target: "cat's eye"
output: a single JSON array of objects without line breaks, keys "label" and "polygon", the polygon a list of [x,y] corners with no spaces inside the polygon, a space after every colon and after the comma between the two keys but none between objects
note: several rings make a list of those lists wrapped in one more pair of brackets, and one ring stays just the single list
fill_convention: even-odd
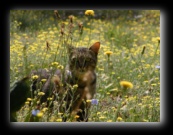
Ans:
[{"label": "cat's eye", "polygon": [[85,67],[89,65],[89,63],[93,63],[94,60],[91,58],[86,58],[88,57],[84,58],[80,58],[72,57],[71,60],[71,64],[77,67]]},{"label": "cat's eye", "polygon": [[72,63],[76,63],[77,62],[77,58],[72,58],[71,61]]}]

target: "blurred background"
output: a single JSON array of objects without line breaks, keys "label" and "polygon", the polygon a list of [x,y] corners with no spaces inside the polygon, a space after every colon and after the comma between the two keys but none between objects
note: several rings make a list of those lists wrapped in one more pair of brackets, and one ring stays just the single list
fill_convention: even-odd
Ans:
[{"label": "blurred background", "polygon": [[[53,14],[53,10],[11,10],[10,13],[10,22],[21,22],[18,26],[21,31],[24,31],[28,29],[29,28],[33,30],[36,30],[43,29],[42,25],[50,23],[49,24],[51,25],[57,22],[55,15]],[[145,18],[152,21],[153,25],[159,25],[160,21],[158,20],[159,18],[157,16],[160,16],[160,12],[157,13],[159,14],[154,14],[154,17],[153,14],[151,13],[155,13],[155,11],[149,10],[94,10],[95,14],[94,19],[102,20],[108,21],[119,20],[119,22],[126,21],[130,21],[128,20],[134,21],[138,20],[140,24],[141,18]],[[84,16],[85,10],[58,10],[58,12],[63,20],[67,19],[69,15],[73,15],[78,17],[79,18],[85,17]],[[13,29],[13,23],[10,23],[11,27],[9,28]],[[155,18],[157,18],[158,19],[152,19]],[[46,21],[49,20],[49,22]]]}]

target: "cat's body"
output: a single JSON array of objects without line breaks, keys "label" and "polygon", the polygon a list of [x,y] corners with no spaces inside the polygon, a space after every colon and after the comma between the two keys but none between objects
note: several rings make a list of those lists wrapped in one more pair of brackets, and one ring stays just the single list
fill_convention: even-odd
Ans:
[{"label": "cat's body", "polygon": [[[64,92],[67,92],[65,99],[66,103],[67,104],[66,109],[63,110],[64,112],[68,110],[72,117],[78,115],[77,121],[88,121],[88,110],[90,107],[90,102],[87,102],[87,100],[91,100],[96,92],[96,75],[95,70],[97,63],[97,57],[100,46],[99,42],[94,43],[90,48],[80,47],[76,48],[72,46],[68,46],[69,59],[69,63],[67,65],[65,69],[65,73],[63,81],[62,79],[61,81],[62,75],[59,70],[56,71],[52,74],[57,75],[53,77],[53,76],[49,71],[45,71],[44,69],[37,72],[32,72],[39,75],[43,76],[40,78],[46,78],[47,80],[42,89],[42,91],[46,93],[43,99],[42,98],[42,102],[45,102],[46,98],[51,94],[55,92],[60,93],[62,93],[59,95],[63,95]],[[76,86],[74,90],[73,86]],[[33,85],[34,89],[35,85]],[[50,88],[52,89],[50,92]],[[64,122],[66,119],[65,117]],[[63,85],[60,84],[63,83]]]},{"label": "cat's body", "polygon": [[54,94],[57,93],[61,93],[63,90],[61,85],[62,81],[61,83],[62,74],[60,70],[55,70],[55,71],[44,69],[39,69],[37,70],[32,71],[30,75],[32,76],[34,75],[38,75],[39,78],[33,81],[32,88],[33,93],[32,94],[32,98],[34,95],[34,91],[38,89],[39,86],[38,85],[39,81],[40,83],[42,79],[46,79],[46,82],[41,84],[43,86],[41,86],[41,90],[39,90],[43,92],[46,94],[42,96],[40,100],[40,103],[46,102],[48,97],[50,97]]}]

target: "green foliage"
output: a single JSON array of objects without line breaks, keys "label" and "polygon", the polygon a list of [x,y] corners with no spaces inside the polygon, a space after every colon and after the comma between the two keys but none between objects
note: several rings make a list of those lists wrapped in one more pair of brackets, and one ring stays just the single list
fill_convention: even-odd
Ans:
[{"label": "green foliage", "polygon": [[[160,122],[160,69],[154,68],[158,65],[160,65],[160,11],[156,10],[95,10],[95,16],[90,17],[83,14],[86,12],[84,10],[70,11],[60,10],[58,12],[62,19],[57,19],[54,14],[54,11],[24,11],[20,10],[16,11],[12,10],[10,16],[10,82],[13,82],[25,76],[32,70],[41,68],[65,70],[65,67],[68,61],[66,43],[71,43],[75,46],[89,46],[98,40],[102,44],[98,54],[97,77],[97,93],[94,98],[99,100],[98,105],[92,105],[90,110],[89,121],[92,122]],[[41,106],[37,121],[44,122],[62,122],[62,117],[58,102],[49,101],[55,104],[50,114],[50,107],[46,108],[44,103]],[[23,106],[16,114],[17,121],[21,122],[26,121],[30,121],[31,114],[31,110],[36,109],[37,102],[39,102],[40,96],[36,95],[40,92],[38,89],[36,94],[31,101],[32,107],[25,103]],[[133,83],[133,88],[128,88],[126,92],[124,92],[124,88],[119,83],[124,80]],[[74,15],[73,23],[70,22],[69,15]],[[58,62],[57,67],[52,63]],[[64,115],[69,116],[68,111]],[[63,106],[67,103],[63,102]]]},{"label": "green foliage", "polygon": [[[52,10],[11,10],[10,15],[10,21],[11,23],[15,22],[20,24],[12,24],[11,28],[15,30],[17,28],[22,31],[34,31],[38,30],[43,29],[49,25],[51,25],[56,22],[56,18],[55,17],[53,13],[52,15]],[[122,18],[123,20],[127,19],[132,18],[136,15],[140,14],[142,12],[139,10],[95,10],[95,12],[96,16],[93,18],[97,19],[108,20],[114,20],[121,16],[123,16]],[[84,14],[85,10],[58,10],[59,14],[61,14],[61,18],[64,20],[69,17],[68,16],[72,15],[77,16],[81,18],[83,17],[83,12]],[[48,20],[49,18],[49,22],[45,24],[46,20]]]},{"label": "green foliage", "polygon": [[11,10],[10,15],[10,22],[19,22],[21,26],[17,25],[19,30],[22,31],[33,31],[40,30],[43,26],[41,25],[44,25],[45,20],[51,17],[53,17],[51,9],[50,11],[36,10]]}]

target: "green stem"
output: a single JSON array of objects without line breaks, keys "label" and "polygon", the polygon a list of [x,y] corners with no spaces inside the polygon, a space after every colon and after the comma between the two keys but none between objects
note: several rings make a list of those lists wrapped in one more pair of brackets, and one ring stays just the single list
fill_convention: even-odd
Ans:
[{"label": "green stem", "polygon": [[27,73],[27,68],[28,70],[27,66],[28,68],[27,63],[27,54],[26,56],[27,45],[24,45],[23,52],[24,59],[23,57],[24,61],[24,70],[25,76]]},{"label": "green stem", "polygon": [[91,32],[91,17],[89,15],[89,20],[90,26],[89,27],[90,31],[89,32],[89,36],[88,45],[90,45]]},{"label": "green stem", "polygon": [[156,56],[157,51],[160,45],[160,43],[159,41],[156,49],[151,63],[153,63]]},{"label": "green stem", "polygon": [[117,120],[119,111],[120,111],[122,100],[121,100],[118,105],[117,110],[115,114],[115,122]]}]

